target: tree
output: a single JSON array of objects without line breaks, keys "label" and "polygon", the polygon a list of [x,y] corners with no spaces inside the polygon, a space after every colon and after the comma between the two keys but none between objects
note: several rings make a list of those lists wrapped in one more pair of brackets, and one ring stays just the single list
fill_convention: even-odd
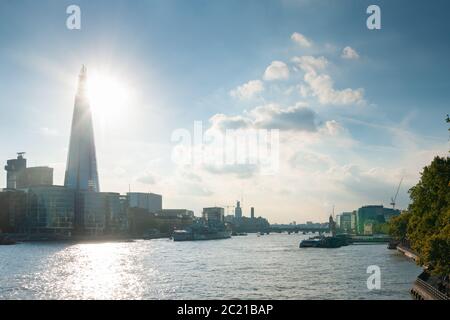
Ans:
[{"label": "tree", "polygon": [[[450,123],[450,117],[447,113],[446,122],[449,123]],[[450,126],[448,130],[450,131]]]},{"label": "tree", "polygon": [[389,232],[389,223],[383,223],[375,222],[373,226],[373,233],[376,234],[388,234]]},{"label": "tree", "polygon": [[450,263],[449,265],[450,248],[450,158],[439,157],[435,157],[431,164],[424,168],[419,183],[410,189],[410,196],[412,200],[408,210],[411,215],[407,224],[407,237],[410,242],[411,246],[419,255],[421,263],[429,266],[433,273],[446,275],[450,274]]},{"label": "tree", "polygon": [[403,212],[403,213],[397,216],[391,218],[389,222],[389,234],[395,239],[401,241],[403,241],[407,239],[407,229],[408,225],[411,215],[409,212]]}]

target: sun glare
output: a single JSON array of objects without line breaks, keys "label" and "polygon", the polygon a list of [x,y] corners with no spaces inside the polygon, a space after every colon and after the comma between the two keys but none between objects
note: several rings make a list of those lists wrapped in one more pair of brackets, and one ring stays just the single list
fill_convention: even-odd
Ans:
[{"label": "sun glare", "polygon": [[103,74],[94,71],[88,74],[88,94],[92,111],[97,116],[103,119],[109,119],[109,120],[117,118],[126,110],[130,102],[130,90],[126,85],[126,84],[120,81],[114,76]]}]

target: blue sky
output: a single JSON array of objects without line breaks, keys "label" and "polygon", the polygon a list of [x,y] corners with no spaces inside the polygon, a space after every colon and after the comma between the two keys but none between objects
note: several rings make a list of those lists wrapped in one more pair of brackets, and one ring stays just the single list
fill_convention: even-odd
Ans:
[{"label": "blue sky", "polygon": [[[62,185],[77,75],[82,63],[87,65],[88,71],[112,78],[127,87],[132,94],[115,110],[93,105],[100,179],[103,191],[127,192],[130,184],[133,191],[150,191],[163,193],[165,207],[186,207],[198,211],[205,206],[230,204],[244,196],[244,216],[251,206],[274,222],[325,220],[334,203],[338,211],[348,211],[367,203],[387,204],[400,178],[406,177],[399,198],[399,207],[406,207],[408,203],[407,189],[416,183],[420,169],[438,154],[445,155],[449,145],[444,116],[449,113],[450,83],[450,51],[448,15],[450,5],[445,1],[338,1],[291,0],[269,1],[232,0],[222,1],[161,1],[1,1],[0,7],[0,157],[5,160],[14,157],[16,151],[26,151],[30,165],[52,165],[55,169],[55,183]],[[264,117],[267,128],[281,130],[280,172],[273,176],[260,176],[244,168],[223,168],[211,170],[204,166],[179,166],[170,160],[174,145],[170,137],[177,128],[193,129],[194,121],[203,121],[205,129],[243,123],[257,128],[259,117]],[[366,28],[366,8],[371,4],[379,4],[382,16],[382,30],[371,31]],[[82,30],[67,30],[65,9],[71,4],[80,5],[82,15]],[[270,79],[263,75],[274,61],[283,63],[289,75]],[[305,114],[312,114],[312,129],[305,129]],[[350,47],[356,56],[342,58],[344,47]],[[309,45],[300,42],[293,34],[304,36]]]}]

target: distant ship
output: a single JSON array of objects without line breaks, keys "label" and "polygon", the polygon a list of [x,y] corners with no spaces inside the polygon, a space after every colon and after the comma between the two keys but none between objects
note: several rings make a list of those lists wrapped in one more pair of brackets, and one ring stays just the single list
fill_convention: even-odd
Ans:
[{"label": "distant ship", "polygon": [[299,247],[302,248],[312,247],[319,248],[338,248],[342,246],[346,246],[349,244],[349,240],[347,236],[345,235],[337,235],[339,236],[335,236],[315,237],[304,240],[301,241]]},{"label": "distant ship", "polygon": [[230,235],[235,236],[247,236],[248,234],[244,232],[232,232],[232,234]]},{"label": "distant ship", "polygon": [[224,239],[231,238],[231,231],[226,229],[225,225],[221,224],[196,223],[182,230],[175,230],[172,235],[173,241],[188,241],[207,240],[211,240]]}]

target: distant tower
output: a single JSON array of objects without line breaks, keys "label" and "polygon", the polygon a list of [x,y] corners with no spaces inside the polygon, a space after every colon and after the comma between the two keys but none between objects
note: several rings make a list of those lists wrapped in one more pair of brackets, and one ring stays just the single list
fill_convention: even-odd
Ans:
[{"label": "distant tower", "polygon": [[336,235],[336,225],[332,216],[333,215],[330,215],[329,220],[329,231],[333,237]]},{"label": "distant tower", "polygon": [[251,207],[251,219],[254,219],[255,217],[254,213],[255,213],[254,207]]},{"label": "distant tower", "polygon": [[11,189],[16,189],[17,187],[17,180],[19,175],[25,170],[27,166],[27,162],[25,158],[22,156],[26,153],[24,152],[18,152],[17,155],[17,159],[15,159],[7,160],[7,166],[6,164],[5,169],[7,172],[7,179],[6,188]]},{"label": "distant tower", "polygon": [[71,133],[64,185],[70,189],[81,190],[88,190],[98,192],[100,191],[97,168],[96,153],[94,138],[93,124],[89,101],[88,101],[86,84],[87,76],[87,70],[83,64],[79,77],[78,90],[76,94],[72,122]]},{"label": "distant tower", "polygon": [[237,204],[235,210],[235,218],[237,219],[241,219],[242,217],[242,208],[240,206],[240,201],[237,201]]}]

